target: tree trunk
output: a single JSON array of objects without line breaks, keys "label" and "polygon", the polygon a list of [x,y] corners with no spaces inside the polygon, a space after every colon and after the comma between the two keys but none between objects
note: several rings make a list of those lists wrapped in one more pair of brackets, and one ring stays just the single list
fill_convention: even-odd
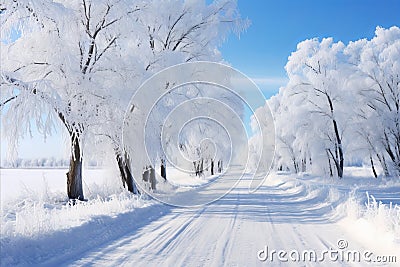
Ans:
[{"label": "tree trunk", "polygon": [[200,176],[200,165],[199,161],[194,161],[195,175],[196,176]]},{"label": "tree trunk", "polygon": [[219,160],[218,163],[218,173],[221,173],[223,169],[223,164],[222,160]]},{"label": "tree trunk", "polygon": [[193,161],[194,169],[195,176],[197,176],[198,172],[197,174],[197,168],[196,161]]},{"label": "tree trunk", "polygon": [[161,159],[161,177],[165,178],[163,179],[165,180],[167,179],[166,168],[166,164],[165,159]]},{"label": "tree trunk", "polygon": [[149,175],[151,187],[152,190],[156,190],[156,180],[155,171],[153,167],[150,167],[150,177]]},{"label": "tree trunk", "polygon": [[337,171],[339,178],[343,178],[344,160],[344,155],[342,147],[342,141],[339,132],[338,126],[335,118],[334,117],[334,112],[333,103],[329,95],[327,93],[326,95],[330,108],[335,135],[336,139],[336,142],[335,147],[337,144],[337,148],[335,152],[338,152],[338,157],[335,158],[337,159],[334,159],[337,170]]},{"label": "tree trunk", "polygon": [[199,176],[202,176],[203,175],[204,167],[203,169],[204,164],[203,166],[204,162],[203,157],[200,162],[200,171]]},{"label": "tree trunk", "polygon": [[384,173],[385,177],[391,176],[390,175],[386,162],[385,158],[383,154],[381,156],[377,153],[376,155],[384,171]]},{"label": "tree trunk", "polygon": [[377,174],[375,169],[373,159],[371,155],[370,156],[371,167],[375,178],[377,178]]},{"label": "tree trunk", "polygon": [[328,151],[330,150],[327,150],[328,165],[329,167],[330,177],[333,177],[333,173],[331,163],[329,152]]},{"label": "tree trunk", "polygon": [[307,168],[307,161],[306,163],[307,159],[304,157],[302,160],[302,172],[306,172]]},{"label": "tree trunk", "polygon": [[142,179],[145,183],[149,182],[150,178],[150,172],[148,167],[146,166],[142,174]]},{"label": "tree trunk", "polygon": [[135,184],[133,180],[133,176],[130,170],[128,161],[127,157],[123,158],[122,157],[121,155],[117,154],[116,157],[120,173],[120,174],[124,188],[126,188],[127,186],[128,191],[134,194],[136,194],[139,192],[138,191]]},{"label": "tree trunk", "polygon": [[[334,118],[333,123],[334,129],[336,137],[337,143],[338,159],[335,160],[337,171],[339,178],[342,178],[343,176],[344,162],[344,155],[342,147],[342,142],[340,137],[338,128],[336,120]],[[339,160],[339,162],[336,161]]]},{"label": "tree trunk", "polygon": [[293,156],[292,159],[293,165],[296,175],[299,171],[298,170],[298,166],[296,162],[296,160]]},{"label": "tree trunk", "polygon": [[211,159],[211,175],[214,175],[214,161],[215,160]]},{"label": "tree trunk", "polygon": [[72,134],[71,139],[71,143],[72,155],[71,155],[69,171],[67,173],[67,192],[69,199],[73,199],[84,200],[82,181],[82,158],[81,154],[79,141],[76,134]]}]

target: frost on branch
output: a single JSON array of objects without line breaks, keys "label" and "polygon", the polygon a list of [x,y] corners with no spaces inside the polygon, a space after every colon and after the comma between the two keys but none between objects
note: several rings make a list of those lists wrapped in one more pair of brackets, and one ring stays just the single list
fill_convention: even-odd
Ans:
[{"label": "frost on branch", "polygon": [[218,1],[208,4],[204,1],[151,1],[84,0],[64,1],[1,1],[1,33],[4,40],[1,44],[1,108],[4,115],[5,135],[15,157],[18,140],[30,132],[31,123],[35,123],[40,132],[45,136],[53,133],[54,129],[61,127],[69,137],[71,153],[70,168],[68,175],[68,195],[72,198],[83,199],[81,171],[84,155],[112,155],[119,168],[121,177],[128,190],[134,192],[133,178],[130,172],[130,158],[122,146],[121,137],[123,116],[130,98],[141,83],[157,71],[177,63],[200,60],[220,61],[221,57],[218,48],[226,36],[232,32],[238,33],[247,26],[248,22],[241,20],[235,1]]}]

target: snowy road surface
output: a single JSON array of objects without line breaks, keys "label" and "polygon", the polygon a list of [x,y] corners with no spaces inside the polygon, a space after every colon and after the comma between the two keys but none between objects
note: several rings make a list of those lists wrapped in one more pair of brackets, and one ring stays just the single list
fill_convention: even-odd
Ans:
[{"label": "snowy road surface", "polygon": [[[257,253],[266,246],[270,249],[291,251],[296,248],[301,254],[304,249],[314,249],[318,254],[330,249],[338,250],[337,240],[343,239],[347,241],[350,247],[361,251],[365,248],[346,234],[335,222],[331,213],[333,208],[340,200],[340,195],[331,195],[328,188],[324,189],[319,188],[311,189],[302,184],[291,181],[283,181],[275,180],[276,183],[270,184],[263,187],[255,193],[249,194],[247,188],[249,180],[244,179],[233,191],[222,199],[210,205],[197,209],[186,209],[166,207],[156,219],[137,229],[128,230],[126,234],[96,247],[90,248],[76,258],[72,259],[69,263],[75,266],[89,265],[104,266],[121,266],[257,266],[270,265],[272,260],[275,266],[281,263],[274,254],[274,259],[269,258],[264,263],[258,259]],[[326,259],[325,264],[330,262]],[[302,263],[308,265],[307,261]]]},{"label": "snowy road surface", "polygon": [[[305,177],[298,179],[285,175],[273,174],[256,193],[249,193],[248,189],[250,178],[245,176],[231,192],[216,202],[196,209],[179,208],[161,204],[155,204],[112,216],[96,216],[84,224],[32,238],[19,238],[8,244],[3,239],[2,248],[2,265],[81,266],[278,266],[315,266],[321,264],[313,260],[322,261],[324,266],[366,266],[363,253],[367,250],[372,250],[371,261],[377,255],[392,255],[396,251],[379,250],[379,244],[373,248],[350,233],[341,225],[341,215],[337,208],[349,192],[348,188],[327,186],[310,181]],[[361,258],[354,261],[351,255],[345,255],[342,261],[339,252],[360,251]],[[315,251],[315,258],[309,259],[309,251]],[[279,257],[274,251],[286,251]],[[266,259],[262,262],[259,257]],[[341,249],[342,244],[347,245]],[[399,254],[396,262],[400,260]]]}]

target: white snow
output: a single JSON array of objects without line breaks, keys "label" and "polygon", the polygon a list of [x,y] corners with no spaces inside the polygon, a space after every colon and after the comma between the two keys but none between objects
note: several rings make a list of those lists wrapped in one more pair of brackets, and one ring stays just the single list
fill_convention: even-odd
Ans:
[{"label": "white snow", "polygon": [[[153,200],[140,199],[125,192],[119,188],[119,181],[107,181],[108,171],[93,169],[85,170],[85,191],[90,200],[70,207],[64,194],[65,169],[1,169],[1,266],[13,265],[26,266],[36,265],[53,266],[63,265],[80,266],[84,265],[117,266],[123,265],[150,266],[256,266],[293,264],[294,266],[316,264],[311,261],[294,262],[286,255],[287,262],[280,262],[276,253],[264,261],[260,261],[257,254],[267,247],[269,253],[273,250],[294,251],[315,250],[318,255],[325,250],[338,250],[338,240],[345,240],[348,245],[347,249],[353,251],[370,251],[376,255],[397,256],[397,265],[400,260],[400,212],[399,203],[400,181],[384,181],[362,175],[364,168],[346,168],[346,177],[340,180],[317,177],[305,174],[295,175],[283,172],[272,173],[256,193],[249,193],[250,177],[245,175],[237,187],[221,199],[211,204],[195,209],[179,208],[157,203]],[[201,179],[180,174],[168,168],[168,176],[177,184],[196,187]],[[358,262],[332,261],[325,257],[324,265],[365,266],[363,258]]]},{"label": "white snow", "polygon": [[[374,38],[345,43],[329,38],[314,38],[300,42],[285,66],[289,81],[278,93],[266,102],[260,91],[249,93],[250,86],[235,84],[235,80],[245,81],[243,74],[213,62],[223,61],[218,46],[233,33],[240,33],[250,24],[239,15],[236,1],[117,1],[101,0],[92,6],[90,1],[43,1],[39,4],[26,0],[10,1],[2,15],[1,74],[3,140],[7,141],[8,155],[16,158],[19,141],[36,129],[45,139],[59,129],[72,144],[65,141],[66,151],[79,151],[85,163],[95,159],[115,166],[115,159],[130,161],[133,175],[140,178],[145,166],[157,166],[158,160],[167,160],[169,166],[190,170],[194,161],[222,160],[227,171],[222,175],[199,177],[168,168],[168,182],[158,181],[157,189],[147,195],[133,195],[122,189],[117,169],[84,169],[84,201],[70,202],[66,195],[66,169],[1,169],[1,221],[0,256],[2,266],[86,266],[213,266],[316,265],[316,256],[322,265],[365,266],[370,259],[373,265],[400,265],[400,167],[399,140],[400,28],[394,26],[388,29],[377,27]],[[236,173],[253,170],[258,174],[270,169],[271,165],[299,174],[272,172],[259,188],[253,191],[255,180],[248,172],[239,177]],[[247,108],[254,110],[251,123],[254,134],[249,141],[242,120]],[[343,164],[374,165],[376,179],[372,177],[370,167],[346,167],[342,180],[327,176],[342,177]],[[348,250],[361,254],[358,260],[342,259]],[[154,198],[181,206],[162,204]],[[295,258],[308,253],[309,260]],[[129,100],[130,112],[124,113]]]},{"label": "white snow", "polygon": [[171,168],[168,168],[168,172],[169,182],[170,183],[175,186],[182,187],[194,188],[205,185],[211,182],[217,178],[219,178],[217,174],[211,176],[207,176],[203,175],[199,177],[189,173],[175,169]]}]

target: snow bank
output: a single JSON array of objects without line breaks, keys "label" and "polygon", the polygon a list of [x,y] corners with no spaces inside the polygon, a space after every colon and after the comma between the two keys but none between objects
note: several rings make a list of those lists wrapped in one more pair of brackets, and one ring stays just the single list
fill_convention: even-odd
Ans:
[{"label": "snow bank", "polygon": [[55,197],[47,201],[43,200],[37,201],[28,198],[18,203],[7,203],[7,207],[2,210],[2,221],[1,234],[2,238],[23,236],[26,237],[35,237],[79,226],[89,221],[96,216],[108,216],[112,217],[118,214],[127,212],[144,205],[142,201],[137,197],[125,192],[118,193],[106,198],[99,197],[96,199],[90,200],[87,202],[79,202],[75,205],[71,205],[70,202],[66,202],[63,198]]},{"label": "snow bank", "polygon": [[[305,173],[301,173],[296,175],[283,172],[278,173],[279,180],[275,179],[275,186],[279,186],[279,181],[283,181],[290,178],[304,185],[307,190],[307,196],[311,195],[311,189],[317,188],[317,192],[320,196],[314,200],[319,203],[328,202],[332,205],[333,212],[329,214],[330,220],[337,222],[346,231],[348,235],[359,241],[368,249],[381,253],[381,255],[397,255],[400,250],[400,180],[396,178],[373,178],[369,167],[345,167],[345,175],[343,179],[316,176]],[[329,190],[329,197],[325,199],[322,193],[324,188]]]},{"label": "snow bank", "polygon": [[149,204],[140,198],[129,193],[122,189],[120,181],[113,181],[116,179],[106,179],[112,172],[105,170],[94,169],[85,171],[88,178],[85,182],[85,195],[89,200],[85,202],[79,202],[75,205],[71,205],[64,191],[65,175],[66,170],[51,169],[31,170],[18,169],[12,170],[5,170],[1,170],[2,175],[1,216],[1,234],[2,246],[4,240],[8,238],[19,237],[35,237],[79,226],[97,216],[113,216],[130,211],[138,207],[142,207]]},{"label": "snow bank", "polygon": [[[114,170],[94,169],[84,169],[84,193],[88,201],[79,202],[75,205],[71,205],[65,192],[66,180],[66,169],[1,169],[1,240],[2,244],[11,238],[20,237],[32,238],[80,226],[100,216],[106,216],[113,217],[133,210],[154,204],[144,196],[134,196],[122,188],[122,184]],[[172,185],[189,189],[204,185],[213,181],[218,175],[200,178],[168,168],[168,179]],[[157,185],[162,189],[162,184]]]},{"label": "snow bank", "polygon": [[363,243],[368,249],[372,249],[386,255],[390,254],[395,255],[400,251],[400,206],[392,203],[385,204],[381,201],[377,201],[375,197],[367,192],[366,195],[367,198],[366,203],[360,203],[360,200],[354,197],[351,197],[337,208],[338,213],[344,214],[344,218],[339,223],[348,233]]}]

